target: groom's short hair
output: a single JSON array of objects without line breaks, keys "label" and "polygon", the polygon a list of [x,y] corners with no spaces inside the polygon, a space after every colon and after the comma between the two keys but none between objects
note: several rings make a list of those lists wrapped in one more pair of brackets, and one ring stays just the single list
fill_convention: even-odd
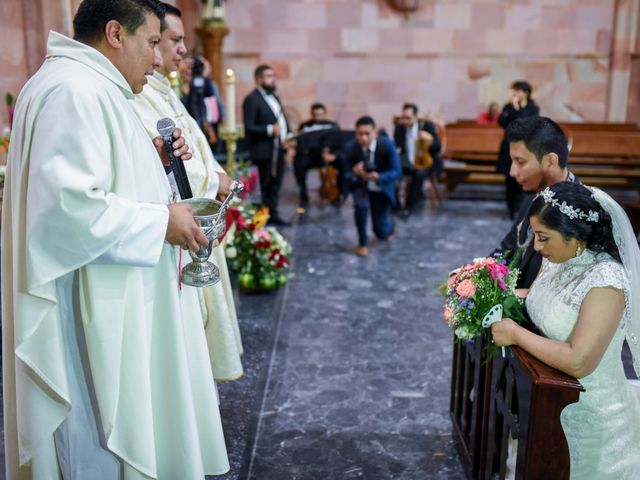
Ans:
[{"label": "groom's short hair", "polygon": [[559,166],[563,168],[567,167],[569,150],[567,138],[560,126],[555,122],[547,117],[537,116],[518,118],[508,125],[505,132],[506,140],[511,143],[521,141],[523,141],[527,149],[533,153],[539,161],[542,161],[543,156],[550,153],[555,153],[559,159]]}]

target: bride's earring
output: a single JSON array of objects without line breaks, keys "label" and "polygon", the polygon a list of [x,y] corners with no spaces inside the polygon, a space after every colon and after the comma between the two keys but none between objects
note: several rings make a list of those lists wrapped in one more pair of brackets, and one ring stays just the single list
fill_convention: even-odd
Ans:
[{"label": "bride's earring", "polygon": [[586,249],[579,243],[577,243],[576,251],[575,256],[576,257],[580,256],[583,252]]}]

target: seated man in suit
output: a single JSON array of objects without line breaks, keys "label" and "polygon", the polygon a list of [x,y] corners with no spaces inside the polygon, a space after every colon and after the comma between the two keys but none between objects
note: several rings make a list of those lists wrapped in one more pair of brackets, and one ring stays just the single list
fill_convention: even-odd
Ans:
[{"label": "seated man in suit", "polygon": [[394,139],[399,150],[403,173],[411,178],[403,211],[406,216],[418,200],[424,180],[435,171],[439,169],[441,144],[436,127],[432,122],[424,119],[418,119],[418,107],[412,103],[405,103],[402,108],[402,114],[394,129]]},{"label": "seated man in suit", "polygon": [[359,245],[355,251],[358,256],[368,256],[367,217],[370,208],[374,233],[380,239],[385,240],[395,235],[395,226],[390,217],[391,206],[395,201],[395,182],[401,175],[400,161],[393,140],[377,135],[375,121],[369,116],[362,116],[356,123],[356,137],[345,146],[343,154],[345,159],[346,171],[351,177],[351,189],[354,201],[354,214],[359,240]]},{"label": "seated man in suit", "polygon": [[273,225],[288,226],[289,222],[284,221],[279,215],[278,208],[279,194],[285,170],[284,159],[285,154],[284,143],[288,136],[289,129],[287,120],[279,98],[276,94],[276,76],[274,71],[269,65],[259,65],[254,72],[256,87],[243,101],[243,115],[246,137],[250,147],[250,155],[252,162],[258,167],[263,207],[268,207],[270,215],[269,223]]},{"label": "seated man in suit", "polygon": [[321,167],[329,163],[338,169],[339,175],[338,187],[342,193],[340,178],[342,178],[342,166],[340,161],[333,156],[328,157],[328,159],[323,159],[323,152],[325,145],[323,145],[323,138],[327,136],[320,132],[339,129],[339,125],[335,122],[327,119],[327,110],[324,104],[317,102],[310,107],[311,118],[300,124],[296,153],[294,160],[294,172],[300,190],[299,197],[299,207],[306,208],[309,202],[306,180],[308,170],[315,167]]}]

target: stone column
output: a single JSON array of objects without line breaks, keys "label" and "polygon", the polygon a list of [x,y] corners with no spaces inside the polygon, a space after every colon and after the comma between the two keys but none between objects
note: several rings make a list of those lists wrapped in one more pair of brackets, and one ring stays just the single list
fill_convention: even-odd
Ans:
[{"label": "stone column", "polygon": [[627,118],[630,96],[632,64],[632,56],[636,50],[636,45],[639,25],[640,5],[640,0],[616,0],[611,57],[606,116],[606,121],[617,122],[625,122]]},{"label": "stone column", "polygon": [[211,66],[211,77],[219,87],[223,85],[223,60],[222,53],[223,39],[230,31],[224,22],[211,24],[205,23],[200,27],[195,29],[202,42],[204,56],[209,62]]}]

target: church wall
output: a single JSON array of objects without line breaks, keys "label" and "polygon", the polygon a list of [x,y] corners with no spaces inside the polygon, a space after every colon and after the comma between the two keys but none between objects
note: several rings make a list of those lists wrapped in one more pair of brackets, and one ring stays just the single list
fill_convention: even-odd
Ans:
[{"label": "church wall", "polygon": [[[627,64],[619,63],[629,83],[612,90],[612,78],[617,72],[612,64],[615,12],[637,12],[637,0],[418,0],[420,10],[406,17],[392,10],[384,0],[226,0],[226,17],[231,31],[224,44],[226,66],[237,70],[239,102],[253,87],[252,68],[265,61],[273,65],[279,74],[280,93],[293,120],[306,117],[309,104],[316,100],[324,101],[341,124],[349,127],[360,114],[372,114],[381,125],[390,127],[390,119],[404,101],[416,101],[423,112],[433,112],[451,121],[460,118],[473,118],[490,100],[505,102],[509,83],[525,77],[534,85],[534,97],[541,105],[542,113],[561,120],[603,121],[615,114],[630,121],[640,121],[640,69],[638,24],[634,33],[636,45]],[[0,34],[8,47],[0,51],[0,97],[7,91],[16,94],[44,59],[46,36],[50,28],[70,34],[72,14],[81,0],[3,0],[4,14],[0,21]],[[189,48],[199,48],[192,28],[199,23],[200,0],[170,0],[183,10]],[[0,128],[8,125],[7,111],[3,104],[0,110]]]},{"label": "church wall", "polygon": [[227,67],[235,68],[239,81],[238,91],[241,96],[253,88],[252,70],[257,64],[266,62],[274,66],[279,76],[279,88],[282,99],[296,117],[306,117],[309,103],[317,100],[325,102],[342,125],[351,125],[361,114],[372,114],[382,126],[390,127],[390,119],[404,101],[415,101],[423,112],[435,113],[450,121],[461,118],[474,118],[490,100],[503,104],[507,99],[509,85],[513,80],[528,79],[534,87],[534,97],[540,104],[542,113],[561,120],[604,121],[606,114],[611,50],[616,0],[521,0],[517,2],[498,0],[448,0],[422,1],[420,10],[406,17],[394,11],[382,0],[241,0],[227,0],[226,5],[227,22],[231,31],[224,44]]},{"label": "church wall", "polygon": [[4,100],[5,95],[8,91],[15,97],[29,77],[35,73],[44,59],[46,51],[46,41],[49,30],[54,30],[70,36],[72,29],[72,16],[81,0],[2,0],[3,14],[0,24],[0,37],[3,42],[4,48],[0,49],[0,131],[9,124],[8,114]]},{"label": "church wall", "polygon": [[636,22],[631,41],[632,49],[630,67],[630,81],[628,102],[627,109],[627,121],[638,123],[640,124],[640,1],[636,1],[635,10]]}]

